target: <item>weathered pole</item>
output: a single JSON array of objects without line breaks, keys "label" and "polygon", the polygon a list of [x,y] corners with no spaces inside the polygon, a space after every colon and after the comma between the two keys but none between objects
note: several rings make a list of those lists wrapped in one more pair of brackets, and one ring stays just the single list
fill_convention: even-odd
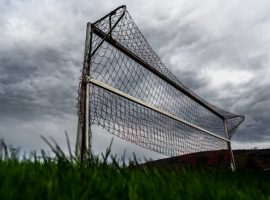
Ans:
[{"label": "weathered pole", "polygon": [[82,162],[90,155],[91,155],[91,142],[92,136],[90,122],[90,84],[88,80],[88,79],[90,75],[90,66],[89,57],[91,50],[91,42],[90,44],[91,36],[91,23],[89,22],[87,23],[86,32],[85,46],[84,55],[83,69],[82,80],[82,84],[81,88],[82,92],[80,98],[82,98],[83,104],[84,115],[82,125],[79,119],[78,122],[77,136],[76,147],[76,154],[78,158],[80,158],[81,163]]},{"label": "weathered pole", "polygon": [[234,157],[233,152],[231,148],[231,142],[228,132],[227,121],[228,120],[224,119],[224,126],[225,134],[226,136],[229,141],[229,143],[227,140],[227,146],[228,150],[230,153],[230,163],[232,171],[236,171],[236,169]]}]

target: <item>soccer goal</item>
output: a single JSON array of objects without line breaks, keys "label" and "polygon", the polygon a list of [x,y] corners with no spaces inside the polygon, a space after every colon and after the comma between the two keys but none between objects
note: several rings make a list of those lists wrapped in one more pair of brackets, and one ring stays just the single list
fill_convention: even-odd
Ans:
[{"label": "soccer goal", "polygon": [[237,128],[244,120],[244,116],[233,114],[216,107],[198,96],[182,83],[170,72],[150,46],[124,6],[120,6],[94,23],[87,23],[84,63],[80,84],[78,103],[79,117],[76,151],[83,158],[86,153],[91,151],[91,125],[96,124],[102,127],[112,134],[147,149],[169,156],[175,156],[205,151],[222,150],[228,150],[231,154],[231,161],[234,168],[233,156],[231,149],[230,140]]}]

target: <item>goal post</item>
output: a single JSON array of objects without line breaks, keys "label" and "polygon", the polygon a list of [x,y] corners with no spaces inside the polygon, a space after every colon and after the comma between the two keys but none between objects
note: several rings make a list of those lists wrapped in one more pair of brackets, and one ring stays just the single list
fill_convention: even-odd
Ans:
[{"label": "goal post", "polygon": [[244,116],[231,113],[223,110],[209,103],[197,95],[175,77],[161,61],[146,40],[124,6],[120,6],[92,24],[87,24],[84,61],[80,85],[78,103],[79,117],[76,147],[76,153],[83,160],[85,156],[91,154],[91,143],[92,137],[91,124],[97,124],[116,136],[150,150],[169,156],[176,156],[204,151],[222,150],[227,149],[231,155],[232,169],[236,169],[231,148],[231,137],[244,119]]},{"label": "goal post", "polygon": [[85,46],[84,53],[83,71],[82,72],[80,87],[79,92],[79,109],[82,113],[79,114],[78,119],[77,133],[76,144],[75,152],[77,157],[82,161],[87,156],[91,155],[91,147],[92,135],[90,121],[90,103],[89,99],[90,95],[90,83],[86,80],[89,75],[90,71],[89,55],[91,52],[91,24],[92,23],[88,22],[86,28]]}]

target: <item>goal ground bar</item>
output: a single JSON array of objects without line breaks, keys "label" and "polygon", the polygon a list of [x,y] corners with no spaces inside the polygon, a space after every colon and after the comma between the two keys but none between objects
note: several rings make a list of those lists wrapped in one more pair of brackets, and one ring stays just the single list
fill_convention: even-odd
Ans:
[{"label": "goal ground bar", "polygon": [[88,82],[105,89],[116,94],[132,101],[150,109],[162,114],[175,120],[185,124],[194,128],[202,131],[208,134],[225,141],[229,142],[231,141],[227,139],[220,136],[205,129],[191,123],[185,120],[173,115],[168,112],[164,111],[141,100],[134,97],[119,90],[114,88],[109,85],[102,82],[94,79],[88,78]]}]

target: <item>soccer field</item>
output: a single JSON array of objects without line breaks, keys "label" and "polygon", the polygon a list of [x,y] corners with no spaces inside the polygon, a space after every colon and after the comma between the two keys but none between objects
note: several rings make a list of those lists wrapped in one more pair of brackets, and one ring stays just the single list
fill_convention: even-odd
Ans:
[{"label": "soccer field", "polygon": [[107,163],[96,159],[92,159],[81,165],[75,161],[69,161],[62,159],[40,161],[30,160],[3,159],[3,155],[0,164],[0,199],[156,199],[226,199],[248,199],[252,200],[265,199],[270,199],[270,176],[266,172],[260,171],[242,171],[232,172],[228,170],[220,170],[214,169],[210,170],[188,169],[180,169],[170,170],[154,168],[148,169],[144,169],[136,167],[126,167],[120,166],[116,163]]}]

